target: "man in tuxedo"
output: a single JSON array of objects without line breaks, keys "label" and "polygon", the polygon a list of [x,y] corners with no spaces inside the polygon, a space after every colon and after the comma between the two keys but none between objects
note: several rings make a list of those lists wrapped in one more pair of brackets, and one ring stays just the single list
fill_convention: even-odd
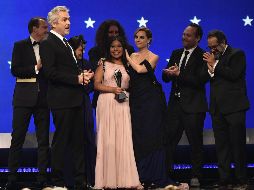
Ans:
[{"label": "man in tuxedo", "polygon": [[173,156],[175,153],[175,149],[181,138],[184,130],[186,134],[191,147],[192,177],[190,184],[192,186],[200,186],[199,178],[201,177],[202,162],[203,130],[205,116],[208,108],[206,99],[205,84],[208,80],[202,72],[202,68],[206,65],[202,58],[204,52],[198,45],[198,44],[202,37],[202,28],[198,25],[193,23],[185,28],[182,38],[183,48],[174,50],[167,65],[162,74],[162,78],[164,82],[172,82],[171,91],[168,105],[166,121],[166,157],[167,169],[172,171],[173,163]]},{"label": "man in tuxedo", "polygon": [[244,52],[239,49],[235,49],[229,46],[225,35],[222,31],[214,30],[209,33],[207,38],[208,42],[208,46],[211,50],[211,52],[207,52],[203,54],[204,59],[207,63],[206,73],[210,78],[210,112],[212,119],[212,123],[218,160],[218,164],[220,177],[220,186],[227,186],[230,182],[231,159],[233,158],[235,165],[235,176],[237,185],[242,186],[246,186],[246,159],[245,155],[246,135],[246,112],[249,108],[249,103],[247,95],[245,78],[246,70],[246,61]]},{"label": "man in tuxedo", "polygon": [[48,108],[46,99],[47,89],[47,82],[44,76],[44,70],[41,63],[39,52],[39,44],[45,37],[48,31],[48,26],[46,20],[40,17],[35,17],[30,20],[28,24],[28,28],[30,35],[27,39],[16,42],[14,45],[12,57],[11,70],[12,75],[16,77],[16,83],[13,98],[13,118],[12,125],[13,129],[12,134],[11,144],[9,152],[8,166],[10,172],[8,178],[8,182],[6,185],[6,189],[18,189],[16,182],[17,178],[17,170],[19,166],[21,152],[25,139],[31,117],[33,115],[34,119],[36,134],[38,145],[38,166],[39,172],[37,178],[38,186],[43,187],[47,181],[47,174],[49,143],[49,124],[50,112]]},{"label": "man in tuxedo", "polygon": [[64,156],[67,146],[70,146],[74,163],[74,173],[75,185],[74,189],[78,190],[85,189],[85,175],[84,152],[84,120],[83,91],[84,85],[88,84],[93,74],[85,71],[80,73],[73,50],[67,41],[64,36],[70,33],[70,21],[69,10],[64,6],[56,6],[48,14],[48,23],[50,24],[51,28],[48,38],[41,43],[40,54],[46,77],[49,79],[48,94],[48,104],[52,112],[54,124],[56,129],[53,138],[51,151],[52,155],[51,159],[52,173],[51,179],[53,184],[57,189],[66,186],[66,182],[64,180]]}]

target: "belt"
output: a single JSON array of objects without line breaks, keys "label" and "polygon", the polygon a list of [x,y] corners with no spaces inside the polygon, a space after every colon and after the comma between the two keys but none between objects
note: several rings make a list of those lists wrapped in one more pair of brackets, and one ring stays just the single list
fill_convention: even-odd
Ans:
[{"label": "belt", "polygon": [[18,78],[17,76],[16,81],[17,82],[21,82],[28,83],[32,83],[36,82],[36,78]]}]

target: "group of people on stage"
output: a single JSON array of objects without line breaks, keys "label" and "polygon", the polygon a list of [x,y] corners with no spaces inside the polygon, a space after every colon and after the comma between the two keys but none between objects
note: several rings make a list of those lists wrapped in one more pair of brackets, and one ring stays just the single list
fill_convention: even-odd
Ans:
[{"label": "group of people on stage", "polygon": [[[231,184],[231,158],[235,164],[236,186],[246,188],[246,166],[245,149],[246,139],[245,119],[249,104],[247,96],[245,76],[246,68],[245,56],[243,51],[229,46],[225,35],[222,31],[214,30],[208,33],[207,41],[211,52],[206,52],[198,46],[203,34],[202,28],[196,24],[190,24],[184,29],[182,37],[183,48],[174,50],[168,63],[162,71],[162,81],[172,83],[169,101],[167,106],[163,90],[154,73],[160,57],[149,50],[152,40],[152,32],[146,27],[138,28],[133,35],[137,51],[128,43],[123,27],[115,20],[106,20],[99,27],[96,34],[96,46],[89,50],[89,61],[83,58],[83,54],[86,43],[82,36],[74,36],[68,40],[64,37],[70,33],[70,19],[68,7],[62,6],[56,6],[48,14],[47,20],[41,17],[32,18],[28,25],[30,36],[26,39],[15,43],[12,58],[11,72],[16,78],[16,82],[13,99],[13,130],[8,162],[9,174],[6,189],[17,189],[17,170],[20,164],[20,156],[31,117],[33,115],[36,128],[36,134],[38,145],[38,165],[37,186],[42,189],[67,189],[65,175],[65,156],[67,149],[71,152],[74,183],[72,188],[76,190],[88,189],[88,184],[97,189],[114,189],[118,188],[135,189],[161,188],[187,190],[189,185],[174,182],[170,177],[173,173],[173,168],[175,149],[185,130],[191,149],[192,175],[190,186],[198,187],[202,178],[203,150],[203,130],[205,117],[208,110],[205,85],[210,80],[210,105],[209,110],[212,117],[212,121],[216,146],[221,187],[225,187]],[[51,170],[50,185],[46,170],[49,166],[49,131],[50,111],[52,114],[55,130],[51,146],[51,155],[50,164]],[[94,132],[93,113],[95,107],[97,133]],[[88,94],[94,90],[94,94],[92,104]],[[48,33],[48,23],[52,29]]]}]

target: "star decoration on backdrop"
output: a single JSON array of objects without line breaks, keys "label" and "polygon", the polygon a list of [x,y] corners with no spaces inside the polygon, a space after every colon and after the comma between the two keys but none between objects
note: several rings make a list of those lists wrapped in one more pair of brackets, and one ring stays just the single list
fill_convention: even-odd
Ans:
[{"label": "star decoration on backdrop", "polygon": [[241,19],[244,21],[244,26],[248,26],[246,25],[252,26],[251,23],[253,20],[254,19],[249,18],[248,14],[245,19]]},{"label": "star decoration on backdrop", "polygon": [[168,63],[170,59],[169,58],[165,60],[167,61]]},{"label": "star decoration on backdrop", "polygon": [[8,61],[9,67],[11,70],[11,61]]},{"label": "star decoration on backdrop", "polygon": [[195,15],[193,19],[190,19],[190,22],[197,24],[200,24],[198,23],[202,20],[200,19],[198,19]]},{"label": "star decoration on backdrop", "polygon": [[141,19],[136,21],[139,23],[139,27],[143,27],[141,26],[146,27],[146,22],[147,24],[148,20],[145,20],[144,17],[141,17]]},{"label": "star decoration on backdrop", "polygon": [[84,21],[86,24],[86,28],[90,28],[88,27],[94,28],[93,24],[97,21],[93,20],[89,17],[88,20]]}]

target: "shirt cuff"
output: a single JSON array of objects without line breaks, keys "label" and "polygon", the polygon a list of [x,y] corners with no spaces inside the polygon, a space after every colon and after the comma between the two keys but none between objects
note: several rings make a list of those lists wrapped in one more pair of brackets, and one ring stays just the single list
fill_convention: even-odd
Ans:
[{"label": "shirt cuff", "polygon": [[210,72],[209,68],[208,70],[208,74],[209,72],[210,77],[214,77],[214,73]]},{"label": "shirt cuff", "polygon": [[38,74],[39,72],[38,68],[37,70],[37,65],[35,65],[35,73]]}]

